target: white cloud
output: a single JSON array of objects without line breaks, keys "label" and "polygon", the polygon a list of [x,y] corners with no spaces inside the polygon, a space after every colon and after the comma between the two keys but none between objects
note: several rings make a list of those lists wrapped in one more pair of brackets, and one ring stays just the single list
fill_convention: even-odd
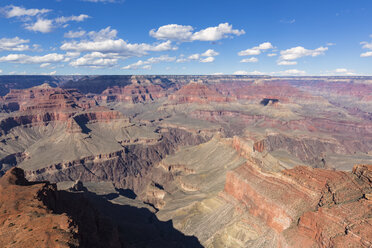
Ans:
[{"label": "white cloud", "polygon": [[237,75],[249,75],[249,72],[242,70],[238,70],[240,71],[236,71],[232,74]]},{"label": "white cloud", "polygon": [[239,36],[246,33],[244,30],[239,30],[231,28],[233,27],[228,23],[222,23],[217,26],[213,27],[209,27],[194,33],[193,34],[194,28],[191,26],[186,25],[170,24],[162,26],[157,29],[152,29],[149,33],[152,37],[163,40],[176,40],[181,42],[192,41],[215,41],[230,37],[234,35]]},{"label": "white cloud", "polygon": [[295,61],[289,61],[283,60],[285,61],[278,61],[278,63],[276,64],[281,65],[297,65],[297,62]]},{"label": "white cloud", "polygon": [[142,67],[142,69],[149,70],[153,69],[152,68],[152,66],[150,65],[146,65]]},{"label": "white cloud", "polygon": [[261,54],[261,52],[269,49],[273,49],[274,48],[270,42],[265,42],[263,43],[262,43],[258,46],[248,49],[241,51],[237,54],[240,56],[248,56],[257,55]]},{"label": "white cloud", "polygon": [[[364,42],[359,43],[361,44],[363,49],[372,50],[372,42],[369,43],[364,41]],[[359,56],[362,57],[372,57],[372,51],[368,51],[363,53]],[[371,37],[372,39],[372,34]]]},{"label": "white cloud", "polygon": [[243,59],[239,62],[244,63],[254,63],[258,62],[258,59],[255,57],[251,57],[249,58]]},{"label": "white cloud", "polygon": [[308,56],[315,57],[320,55],[324,55],[325,51],[329,50],[328,49],[328,47],[320,47],[316,49],[312,50],[306,49],[304,47],[298,46],[299,47],[294,47],[280,52],[281,56],[280,57],[281,60],[294,60],[298,59],[302,57]]},{"label": "white cloud", "polygon": [[364,57],[372,57],[372,51],[367,52],[363,53],[359,56]]},{"label": "white cloud", "polygon": [[0,73],[2,73],[3,72],[0,68]]},{"label": "white cloud", "polygon": [[367,49],[372,50],[372,42],[368,43],[369,42],[362,42],[359,44],[364,45],[362,47],[363,49]]},{"label": "white cloud", "polygon": [[209,63],[214,62],[215,58],[213,57],[206,57],[208,58],[201,59],[200,62],[205,63]]},{"label": "white cloud", "polygon": [[254,71],[250,72],[242,70],[238,70],[240,71],[236,71],[232,74],[237,75],[265,75],[265,73],[258,71]]},{"label": "white cloud", "polygon": [[[212,49],[209,49],[204,52],[205,53],[198,54],[200,53],[193,54],[189,56],[186,59],[182,54],[180,58],[176,60],[177,63],[181,63],[186,62],[199,60],[199,62],[205,63],[209,63],[214,61],[215,59],[214,57],[219,55],[220,54]],[[203,57],[207,57],[208,58],[203,58]]]},{"label": "white cloud", "polygon": [[234,35],[239,36],[245,34],[245,30],[240,30],[234,29],[231,27],[233,26],[228,23],[222,23],[215,27],[209,27],[193,34],[192,39],[192,40],[207,41],[216,41],[225,38],[229,37],[229,35]]},{"label": "white cloud", "polygon": [[87,54],[71,62],[70,65],[76,67],[89,67],[94,68],[111,67],[117,64],[118,61],[117,54],[106,54],[98,52],[93,52],[88,54]]},{"label": "white cloud", "polygon": [[47,54],[43,56],[31,56],[23,54],[10,54],[6,56],[0,57],[0,62],[7,62],[23,64],[36,64],[51,63],[55,63],[63,61],[64,57],[64,55],[55,53],[50,53],[52,54]]},{"label": "white cloud", "polygon": [[123,69],[127,70],[134,69],[134,70],[139,69],[142,65],[144,70],[146,65],[147,69],[149,64],[150,65],[163,62],[171,62],[176,60],[176,58],[174,57],[170,57],[167,55],[162,55],[164,56],[156,57],[152,57],[148,59],[145,61],[140,60],[135,63],[128,65],[122,68]]},{"label": "white cloud", "polygon": [[199,60],[200,58],[200,54],[193,54],[189,56],[188,59],[191,60]]},{"label": "white cloud", "polygon": [[57,72],[56,71],[52,71],[52,72],[45,73],[41,73],[41,75],[56,75]]},{"label": "white cloud", "polygon": [[270,53],[266,55],[269,57],[273,57],[278,55],[275,53]]},{"label": "white cloud", "polygon": [[51,11],[52,10],[46,9],[27,9],[20,7],[12,5],[8,6],[7,6],[2,10],[5,12],[5,16],[8,18],[18,17],[31,16],[36,16],[38,15],[47,13]]},{"label": "white cloud", "polygon": [[73,32],[75,31],[70,31],[64,34],[64,37],[67,38],[78,38],[83,37],[86,33],[86,31],[82,30],[80,31]]},{"label": "white cloud", "polygon": [[224,75],[224,73],[220,72],[215,72],[217,73],[213,73],[212,75],[216,75],[216,76],[220,75]]},{"label": "white cloud", "polygon": [[344,75],[351,76],[356,74],[354,72],[349,70],[345,68],[338,68],[333,71],[334,73],[332,74]]},{"label": "white cloud", "polygon": [[19,37],[15,37],[13,38],[1,38],[0,41],[0,51],[24,51],[29,50],[29,46],[24,44],[29,43],[29,40],[20,39]]},{"label": "white cloud", "polygon": [[305,75],[306,73],[305,71],[296,69],[292,69],[288,70],[282,71],[275,73],[272,74],[287,75],[291,76],[294,75]]},{"label": "white cloud", "polygon": [[81,22],[88,18],[90,18],[89,16],[84,14],[80,14],[79,16],[70,16],[68,17],[62,16],[55,19],[55,22],[59,24],[63,24],[71,21]]},{"label": "white cloud", "polygon": [[208,49],[207,51],[200,55],[206,57],[212,57],[217,56],[220,54],[212,49]]},{"label": "white cloud", "polygon": [[149,31],[150,36],[151,36],[157,39],[166,40],[171,40],[186,41],[190,41],[193,34],[192,31],[195,29],[191,26],[187,26],[175,24],[170,24],[159,27],[158,30],[153,29]]},{"label": "white cloud", "polygon": [[109,39],[113,39],[117,37],[117,30],[113,29],[109,26],[104,29],[102,29],[99,31],[92,31],[88,33],[88,35],[92,40],[97,41],[105,40]]},{"label": "white cloud", "polygon": [[49,66],[52,64],[50,63],[44,63],[40,65],[40,68],[44,68]]},{"label": "white cloud", "polygon": [[141,56],[145,55],[149,52],[176,50],[178,48],[173,46],[172,45],[170,40],[157,44],[135,43],[134,44],[128,43],[122,39],[116,38],[117,34],[117,30],[113,30],[109,27],[96,32],[89,32],[88,34],[91,40],[74,41],[68,42],[63,43],[60,49],[65,51],[86,52],[116,53],[118,53],[122,56]]},{"label": "white cloud", "polygon": [[25,28],[31,31],[45,33],[51,32],[53,28],[53,24],[52,20],[47,19],[43,19],[39,18],[35,23],[31,24],[26,24]]}]

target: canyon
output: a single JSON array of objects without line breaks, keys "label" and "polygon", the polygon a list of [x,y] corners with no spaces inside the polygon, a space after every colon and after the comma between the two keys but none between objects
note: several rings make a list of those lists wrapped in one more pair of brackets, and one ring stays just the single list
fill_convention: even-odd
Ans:
[{"label": "canyon", "polygon": [[0,76],[0,220],[0,247],[25,247],[32,243],[40,247],[308,247],[372,247],[372,97],[372,77],[297,77],[235,76]]}]

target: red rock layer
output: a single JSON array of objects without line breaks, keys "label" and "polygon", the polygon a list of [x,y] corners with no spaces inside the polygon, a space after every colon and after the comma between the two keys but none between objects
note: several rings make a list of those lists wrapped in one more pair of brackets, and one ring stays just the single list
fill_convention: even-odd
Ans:
[{"label": "red rock layer", "polygon": [[296,99],[314,99],[314,97],[306,93],[301,91],[296,88],[285,82],[271,82],[267,81],[257,82],[251,82],[247,81],[245,82],[227,82],[216,84],[212,86],[216,90],[226,96],[230,96],[235,97],[238,99],[253,100],[259,101],[265,98],[273,98],[277,99],[281,102],[292,102]]},{"label": "red rock layer", "polygon": [[46,111],[51,111],[55,110],[62,111],[66,111],[73,110],[79,108],[89,108],[96,105],[95,101],[91,99],[86,98],[76,90],[70,89],[53,88],[46,84],[45,84],[28,89],[11,89],[9,93],[3,98],[4,104],[9,109],[13,111],[17,110],[24,111],[31,111],[35,110]]},{"label": "red rock layer", "polygon": [[360,100],[365,101],[372,101],[372,95],[367,93],[372,91],[372,84],[354,83],[351,81],[317,81],[313,82],[309,81],[305,81],[297,84],[305,90],[311,92],[316,91],[320,91],[324,93],[328,93],[343,96],[352,96]]},{"label": "red rock layer", "polygon": [[66,247],[70,247],[70,244],[78,245],[78,240],[73,237],[77,232],[77,228],[72,224],[72,220],[65,214],[59,215],[55,215],[41,200],[39,195],[47,194],[56,190],[54,185],[43,183],[31,185],[27,185],[27,181],[22,176],[22,172],[16,169],[13,169],[0,179],[0,247]]},{"label": "red rock layer", "polygon": [[184,86],[179,90],[173,94],[168,97],[168,99],[175,102],[180,104],[187,103],[200,103],[200,104],[212,102],[229,102],[233,100],[233,98],[226,97],[217,92],[217,91],[210,88],[206,85],[201,83],[192,82]]},{"label": "red rock layer", "polygon": [[165,97],[167,93],[161,86],[152,84],[145,85],[136,83],[135,84],[131,84],[127,86],[123,87],[116,86],[108,88],[95,98],[99,101],[108,102],[122,102],[139,103],[150,102],[160,98]]},{"label": "red rock layer", "polygon": [[284,246],[295,247],[344,247],[343,244],[351,244],[347,247],[370,247],[372,238],[372,201],[368,198],[372,191],[372,165],[360,165],[354,167],[353,173],[310,168],[302,166],[279,173],[265,173],[252,163],[248,163],[227,174],[225,192],[237,199],[247,210],[252,215],[262,220],[282,237]]},{"label": "red rock layer", "polygon": [[79,247],[121,247],[117,231],[111,224],[100,217],[97,211],[92,208],[91,203],[82,196],[78,194],[57,191],[55,184],[50,184],[47,182],[29,182],[25,179],[23,170],[17,168],[13,168],[6,173],[0,180],[0,247],[16,248],[35,247],[45,248],[54,247],[58,248]]},{"label": "red rock layer", "polygon": [[264,150],[265,149],[264,140],[259,141],[255,142],[253,147],[253,151],[256,151],[262,153]]}]

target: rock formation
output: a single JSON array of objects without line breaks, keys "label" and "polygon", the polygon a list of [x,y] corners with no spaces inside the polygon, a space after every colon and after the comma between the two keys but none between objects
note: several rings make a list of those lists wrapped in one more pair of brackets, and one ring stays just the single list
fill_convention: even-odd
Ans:
[{"label": "rock formation", "polygon": [[98,247],[121,247],[117,231],[112,225],[100,216],[96,210],[91,207],[88,201],[79,195],[75,195],[71,193],[57,191],[56,185],[45,182],[29,182],[25,179],[23,170],[17,168],[13,168],[6,173],[0,180],[0,247],[7,247]]}]

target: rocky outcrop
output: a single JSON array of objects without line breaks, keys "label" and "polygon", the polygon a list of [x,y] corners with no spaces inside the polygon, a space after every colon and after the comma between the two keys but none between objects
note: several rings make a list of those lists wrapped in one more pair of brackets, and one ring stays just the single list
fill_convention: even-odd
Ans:
[{"label": "rocky outcrop", "polygon": [[166,156],[175,152],[178,147],[186,145],[195,145],[205,142],[207,138],[182,130],[169,128],[167,132],[162,133],[162,139],[158,142],[154,144],[147,144],[125,145],[122,150],[110,153],[87,157],[76,160],[63,163],[54,164],[41,169],[33,170],[26,170],[27,177],[31,180],[47,180],[53,182],[69,181],[73,180],[92,181],[112,181],[117,188],[128,188],[133,190],[136,194],[140,195],[148,186],[152,182],[152,178],[158,175],[152,174],[155,165],[161,161]]},{"label": "rocky outcrop", "polygon": [[320,169],[315,169],[307,167],[298,167],[278,173],[270,173],[261,171],[259,167],[252,163],[248,163],[227,174],[225,192],[236,199],[249,213],[265,223],[269,227],[277,232],[283,246],[296,247],[300,244],[304,247],[344,247],[343,244],[350,244],[350,247],[370,247],[372,220],[370,214],[372,210],[372,202],[366,198],[372,191],[372,183],[367,179],[371,175],[372,165],[358,165],[354,167],[353,173]]},{"label": "rocky outcrop", "polygon": [[12,89],[8,94],[3,97],[4,106],[11,111],[33,111],[38,110],[47,111],[51,111],[55,110],[62,111],[70,110],[78,108],[89,108],[95,106],[96,104],[94,100],[88,99],[86,98],[76,90],[70,89],[53,88],[47,84],[43,84],[29,89]]},{"label": "rocky outcrop", "polygon": [[13,168],[6,173],[0,180],[0,246],[3,247],[68,247],[121,247],[117,231],[114,226],[101,217],[96,210],[94,210],[89,202],[81,195],[57,191],[56,185],[45,182],[30,182],[25,179],[23,170],[17,168]]},{"label": "rocky outcrop", "polygon": [[192,82],[182,87],[180,90],[179,90],[167,98],[171,101],[179,104],[190,103],[196,103],[203,104],[211,102],[228,102],[233,101],[233,99],[222,95],[215,90],[210,89],[208,86],[200,82]]},{"label": "rocky outcrop", "polygon": [[155,100],[166,96],[167,94],[165,90],[159,85],[155,85],[150,83],[146,84],[135,82],[131,84],[123,87],[116,86],[109,88],[105,90],[99,95],[95,97],[96,100],[107,103],[110,102],[119,102],[138,103],[151,102]]}]

